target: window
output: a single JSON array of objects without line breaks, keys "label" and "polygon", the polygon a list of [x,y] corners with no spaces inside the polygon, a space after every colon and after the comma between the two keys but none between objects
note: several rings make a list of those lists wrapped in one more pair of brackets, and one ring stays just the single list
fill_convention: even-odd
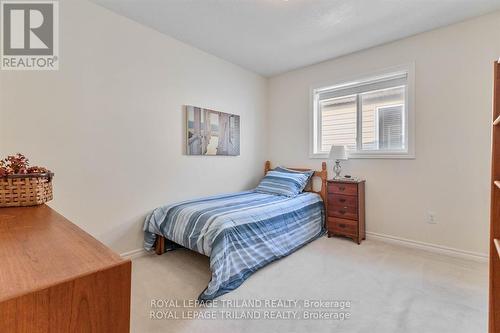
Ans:
[{"label": "window", "polygon": [[404,146],[404,138],[403,115],[404,105],[400,103],[399,105],[378,107],[376,119],[378,119],[377,129],[375,138],[378,140],[376,149],[389,150],[388,151],[402,149]]},{"label": "window", "polygon": [[409,102],[411,93],[410,68],[407,68],[366,79],[353,81],[322,88],[312,89],[313,112],[312,131],[312,157],[327,157],[332,145],[347,145],[351,157],[366,158],[414,158],[413,145],[413,131],[411,126],[413,121],[412,108]]}]

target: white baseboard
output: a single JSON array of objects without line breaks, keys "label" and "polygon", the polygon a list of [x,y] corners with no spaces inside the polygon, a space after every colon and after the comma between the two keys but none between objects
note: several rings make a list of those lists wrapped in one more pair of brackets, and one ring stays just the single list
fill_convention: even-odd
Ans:
[{"label": "white baseboard", "polygon": [[[389,235],[371,232],[366,232],[367,238],[370,239],[374,239],[386,242],[403,246],[422,250],[430,252],[454,257],[483,263],[488,261],[488,255],[486,254],[469,251],[461,250],[444,246],[407,239]],[[121,254],[122,257],[129,259],[134,259],[151,254],[142,248],[129,251]]]},{"label": "white baseboard", "polygon": [[412,240],[402,238],[378,233],[370,232],[366,232],[368,239],[375,239],[386,242],[396,244],[407,247],[419,249],[439,254],[446,255],[458,258],[470,260],[483,263],[488,261],[488,255],[486,254],[469,251],[462,250],[439,245]]},{"label": "white baseboard", "polygon": [[149,253],[142,248],[139,249],[137,249],[130,251],[119,254],[124,258],[129,259],[134,259],[151,254]]}]

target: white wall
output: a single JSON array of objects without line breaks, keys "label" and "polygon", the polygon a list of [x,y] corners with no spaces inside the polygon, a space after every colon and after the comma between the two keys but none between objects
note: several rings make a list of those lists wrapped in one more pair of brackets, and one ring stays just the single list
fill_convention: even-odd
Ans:
[{"label": "white wall", "polygon": [[[416,160],[360,159],[347,161],[344,168],[348,173],[367,179],[367,231],[484,254],[488,251],[490,152],[490,140],[493,61],[500,56],[498,33],[500,29],[500,12],[423,34],[273,77],[269,84],[269,156],[275,164],[320,167],[320,160],[309,159],[309,90],[311,86],[347,77],[353,77],[391,67],[416,62]],[[433,225],[425,223],[427,211],[436,212],[438,224]]]},{"label": "white wall", "polygon": [[[187,198],[240,190],[255,186],[263,171],[266,137],[267,80],[243,69],[152,30],[86,1],[60,1],[60,70],[51,72],[0,72],[0,155],[22,151],[35,163],[50,167],[55,173],[55,200],[50,204],[72,221],[119,252],[134,250],[142,246],[142,226],[145,215],[159,205]],[[241,157],[192,157],[183,155],[183,107],[186,103],[241,115]]]}]

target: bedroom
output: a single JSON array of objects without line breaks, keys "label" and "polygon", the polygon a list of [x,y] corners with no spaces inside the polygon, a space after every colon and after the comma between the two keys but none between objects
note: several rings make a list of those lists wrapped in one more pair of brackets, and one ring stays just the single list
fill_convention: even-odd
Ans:
[{"label": "bedroom", "polygon": [[[40,306],[41,320],[20,304],[8,311],[2,305],[30,290],[40,290],[103,266],[125,265],[121,274],[123,303],[118,310],[124,318],[114,331],[149,332],[252,331],[263,332],[476,332],[497,331],[489,305],[490,223],[492,161],[494,62],[500,58],[500,4],[496,1],[319,1],[292,0],[204,1],[62,0],[52,7],[53,47],[57,68],[8,68],[3,52],[0,73],[0,159],[21,152],[35,165],[50,168],[53,199],[41,206],[0,208],[0,319],[15,314],[21,323],[51,322],[45,302]],[[280,172],[280,181],[288,176],[276,167],[308,169],[318,172],[312,181],[315,194],[306,191],[291,197],[260,192],[248,194],[286,202],[267,204],[275,210],[289,210],[295,218],[260,224],[250,243],[237,238],[218,243],[225,252],[247,243],[251,256],[245,257],[267,266],[243,275],[210,302],[199,303],[198,298],[212,281],[210,236],[190,235],[196,241],[174,246],[168,237],[152,244],[162,255],[144,251],[145,223],[156,208],[196,199],[252,191],[262,182],[265,171]],[[67,242],[40,228],[60,216],[41,210],[50,208],[94,238]],[[89,331],[111,331],[100,315],[88,316]],[[16,175],[1,176],[0,201],[6,199]],[[285,216],[258,209],[255,197],[248,199],[257,221],[267,214]],[[311,199],[312,210],[304,214],[294,200]],[[21,326],[4,326],[14,321],[0,320],[0,332],[19,331]],[[276,239],[268,240],[266,227],[277,227]],[[288,172],[302,182],[296,191],[301,192],[305,175]],[[252,251],[259,242],[270,252]],[[338,158],[341,179],[333,179]],[[186,216],[197,207],[183,207]],[[310,225],[311,236],[299,229]],[[2,15],[2,46],[6,22]],[[34,31],[43,43],[47,35]],[[71,325],[81,324],[77,319],[67,318]],[[329,158],[331,144],[339,147]],[[341,187],[352,193],[338,196]],[[40,263],[58,268],[44,270]],[[284,258],[271,260],[276,253]],[[242,213],[239,221],[250,218]]]}]

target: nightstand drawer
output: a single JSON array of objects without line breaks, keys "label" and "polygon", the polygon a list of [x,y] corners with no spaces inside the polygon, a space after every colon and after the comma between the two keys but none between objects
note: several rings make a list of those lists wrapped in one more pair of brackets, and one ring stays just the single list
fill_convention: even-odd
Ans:
[{"label": "nightstand drawer", "polygon": [[350,220],[339,218],[333,218],[329,217],[328,220],[328,228],[333,231],[337,233],[344,234],[352,235],[354,236],[358,235],[358,225],[357,221]]},{"label": "nightstand drawer", "polygon": [[346,219],[357,220],[358,216],[357,207],[349,206],[335,205],[333,206],[329,206],[328,209],[328,215],[331,216],[342,218]]},{"label": "nightstand drawer", "polygon": [[350,196],[338,194],[334,195],[329,195],[328,198],[328,205],[331,207],[345,207],[345,206],[349,207],[353,207],[357,208],[358,204],[358,197],[356,196]]},{"label": "nightstand drawer", "polygon": [[357,184],[337,183],[329,183],[328,186],[328,192],[331,193],[337,194],[352,195],[357,195]]}]

